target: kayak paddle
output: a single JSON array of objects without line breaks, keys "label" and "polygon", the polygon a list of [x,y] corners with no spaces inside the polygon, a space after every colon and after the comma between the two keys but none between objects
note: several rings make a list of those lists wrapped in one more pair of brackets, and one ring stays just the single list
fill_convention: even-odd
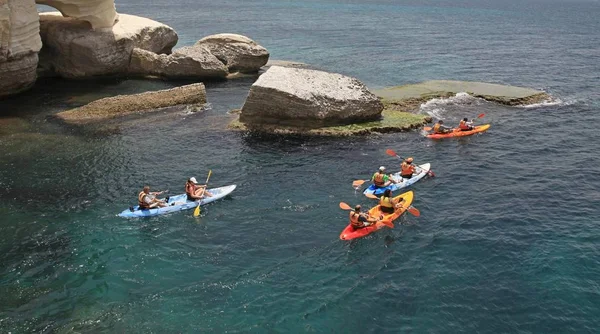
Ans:
[{"label": "kayak paddle", "polygon": [[[412,206],[409,206],[407,209],[408,212],[417,217],[421,216],[420,215],[420,211]],[[372,194],[365,194],[366,197],[373,199],[379,199],[378,197]]]},{"label": "kayak paddle", "polygon": [[[353,210],[348,204],[344,202],[340,202],[339,205],[339,207],[343,210]],[[380,222],[387,226],[391,228],[394,228],[394,225],[392,221],[388,220],[381,220],[377,221]]]},{"label": "kayak paddle", "polygon": [[[404,160],[404,158],[400,157],[396,152],[390,149],[386,149],[386,154],[391,155],[389,156],[394,156],[401,160]],[[431,169],[425,172],[431,177],[435,177],[435,175]]]},{"label": "kayak paddle", "polygon": [[[427,126],[423,128],[423,130],[428,131],[434,130],[433,129],[433,128],[429,126]],[[484,113],[480,113],[482,114],[477,115],[477,118],[482,118],[486,115]]]},{"label": "kayak paddle", "polygon": [[[200,204],[202,200],[201,198],[198,202],[198,205],[194,211],[193,215],[194,217],[198,217],[200,214]],[[205,191],[206,191],[208,184],[208,182],[212,172],[210,169],[206,180],[205,186],[200,196],[203,196]]]},{"label": "kayak paddle", "polygon": [[359,187],[366,182],[371,181],[369,180],[356,180],[354,181],[353,181],[352,185],[354,188],[358,188]]}]

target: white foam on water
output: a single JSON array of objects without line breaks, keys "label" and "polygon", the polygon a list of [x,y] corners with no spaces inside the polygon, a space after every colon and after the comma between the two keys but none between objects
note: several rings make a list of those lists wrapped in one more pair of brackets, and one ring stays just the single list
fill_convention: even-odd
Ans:
[{"label": "white foam on water", "polygon": [[441,118],[442,114],[445,109],[445,106],[452,105],[471,104],[479,100],[465,92],[459,92],[454,96],[447,98],[435,98],[424,103],[420,105],[420,111],[428,114],[433,117],[437,118]]},{"label": "white foam on water", "polygon": [[518,108],[531,109],[541,108],[545,107],[554,106],[567,106],[575,103],[575,101],[564,101],[558,98],[552,98],[552,97],[548,99],[541,102],[527,105],[519,106],[518,107]]}]

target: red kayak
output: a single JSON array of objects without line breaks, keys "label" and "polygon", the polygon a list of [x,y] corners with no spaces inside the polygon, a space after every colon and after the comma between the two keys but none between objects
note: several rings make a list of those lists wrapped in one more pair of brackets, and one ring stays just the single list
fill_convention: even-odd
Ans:
[{"label": "red kayak", "polygon": [[[404,200],[401,207],[397,208],[394,213],[390,214],[384,214],[383,219],[370,226],[358,229],[354,229],[354,227],[350,224],[344,229],[340,235],[340,240],[351,240],[357,238],[363,237],[380,229],[386,226],[382,221],[388,220],[392,221],[399,217],[409,208],[412,203],[414,195],[413,191],[409,191],[393,198],[398,200],[401,196]],[[381,206],[377,205],[369,210],[369,215],[374,217],[378,217],[382,212],[380,211],[380,207]]]}]

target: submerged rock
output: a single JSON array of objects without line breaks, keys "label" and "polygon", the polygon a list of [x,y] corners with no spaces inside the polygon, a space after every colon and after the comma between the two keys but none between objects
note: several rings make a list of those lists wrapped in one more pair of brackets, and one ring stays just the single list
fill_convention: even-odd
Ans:
[{"label": "submerged rock", "polygon": [[245,36],[236,34],[224,34],[211,35],[203,38],[196,43],[196,46],[201,46],[205,47],[222,62],[226,65],[230,73],[238,72],[247,73],[255,73],[259,71],[261,67],[268,63],[269,56],[269,52],[264,48],[251,39]]},{"label": "submerged rock", "polygon": [[61,112],[55,116],[68,123],[75,124],[82,124],[91,123],[135,113],[150,112],[160,108],[182,105],[204,105],[206,102],[206,92],[204,84],[199,83],[169,89],[130,95],[121,95],[97,100],[81,107]]},{"label": "submerged rock", "polygon": [[465,92],[472,96],[494,102],[511,106],[532,104],[541,102],[550,98],[548,94],[542,91],[527,88],[495,84],[479,82],[472,82],[441,80],[434,80],[421,83],[388,88],[374,91],[383,101],[386,106],[399,110],[410,111],[418,110],[419,105],[433,98],[454,96],[458,93]]},{"label": "submerged rock", "polygon": [[380,118],[383,106],[377,97],[362,83],[356,79],[339,74],[313,70],[273,66],[263,74],[259,78],[252,86],[240,114],[240,121],[246,123],[246,127],[257,128],[264,124],[272,124],[292,126],[303,128],[312,128],[330,125],[335,125],[376,120]]},{"label": "submerged rock", "polygon": [[112,28],[93,30],[89,22],[63,17],[58,12],[40,14],[40,33],[42,38],[43,46],[40,56],[41,67],[65,78],[84,78],[96,76],[126,74],[133,49],[138,48],[157,53],[170,53],[171,49],[177,42],[178,38],[176,32],[171,28],[161,23],[148,19],[131,15],[120,14],[117,22]]}]

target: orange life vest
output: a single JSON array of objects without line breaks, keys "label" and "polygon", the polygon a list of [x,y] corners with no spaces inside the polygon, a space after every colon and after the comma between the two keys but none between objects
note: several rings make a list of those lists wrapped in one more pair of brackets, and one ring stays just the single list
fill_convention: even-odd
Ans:
[{"label": "orange life vest", "polygon": [[349,216],[350,222],[351,225],[356,228],[359,228],[365,226],[359,220],[360,214],[355,212],[356,211],[351,211]]},{"label": "orange life vest", "polygon": [[443,133],[440,128],[441,128],[441,124],[437,123],[436,123],[433,128],[434,133],[439,134],[439,133]]},{"label": "orange life vest", "polygon": [[401,167],[401,176],[412,176],[415,170],[415,167],[411,164],[405,163],[407,162],[402,162]]},{"label": "orange life vest", "polygon": [[383,196],[380,199],[380,206],[384,207],[393,208],[394,204],[393,205],[393,200],[391,197],[387,197]]},{"label": "orange life vest", "polygon": [[376,186],[382,186],[385,184],[384,179],[385,174],[377,172],[377,174],[376,172],[373,178],[373,181]]},{"label": "orange life vest", "polygon": [[138,203],[141,209],[142,208],[147,208],[148,206],[148,204],[144,202],[144,198],[147,194],[143,191],[138,194]]},{"label": "orange life vest", "polygon": [[471,126],[467,125],[465,121],[463,120],[461,120],[459,124],[459,128],[462,130],[470,130],[471,128]]}]

